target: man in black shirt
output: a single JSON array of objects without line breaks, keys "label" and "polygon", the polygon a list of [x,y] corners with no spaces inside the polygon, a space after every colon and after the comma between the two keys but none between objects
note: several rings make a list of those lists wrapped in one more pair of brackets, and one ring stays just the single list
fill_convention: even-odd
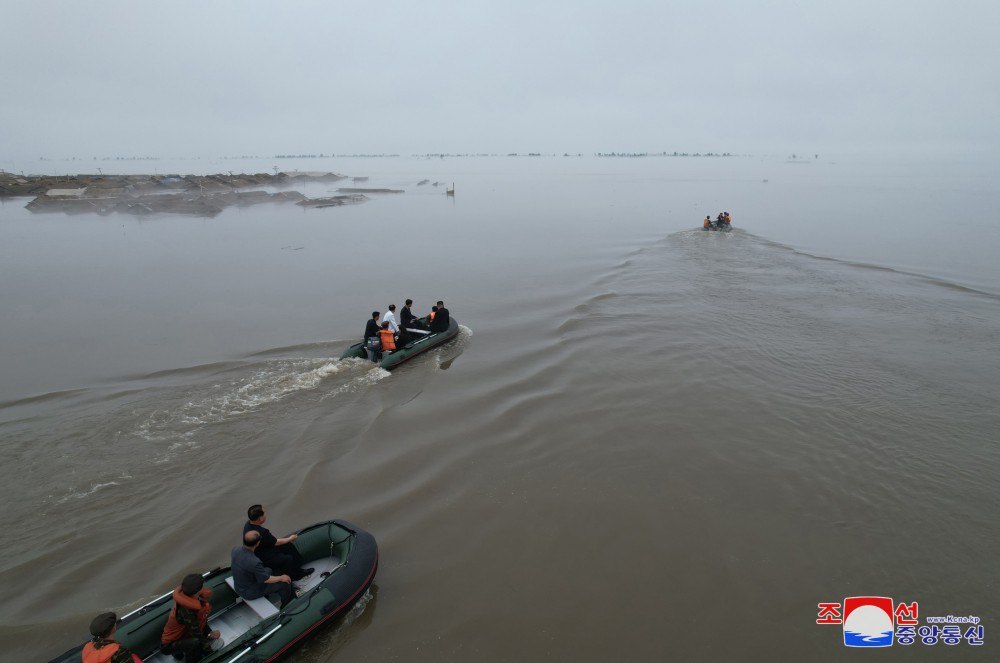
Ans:
[{"label": "man in black shirt", "polygon": [[252,530],[260,534],[260,544],[254,552],[264,565],[272,570],[273,574],[280,575],[287,574],[294,582],[314,572],[313,568],[302,568],[304,559],[293,544],[297,537],[296,533],[281,539],[275,538],[263,524],[266,520],[266,513],[260,504],[251,506],[248,510],[248,521],[244,527],[244,534]]},{"label": "man in black shirt", "polygon": [[423,330],[426,327],[420,322],[419,318],[412,313],[412,299],[407,299],[401,313],[401,327],[406,328],[419,329]]},{"label": "man in black shirt", "polygon": [[437,311],[430,328],[430,332],[438,332],[445,331],[449,328],[450,322],[450,314],[447,308],[444,307],[444,302],[439,300],[437,303]]},{"label": "man in black shirt", "polygon": [[366,344],[370,337],[378,337],[380,328],[378,321],[380,314],[378,311],[373,311],[371,319],[367,321],[366,328],[363,339]]}]

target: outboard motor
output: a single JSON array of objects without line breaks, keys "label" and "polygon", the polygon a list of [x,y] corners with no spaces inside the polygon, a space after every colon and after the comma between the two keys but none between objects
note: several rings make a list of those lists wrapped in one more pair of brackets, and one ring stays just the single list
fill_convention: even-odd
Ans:
[{"label": "outboard motor", "polygon": [[381,345],[380,338],[373,336],[367,339],[364,349],[367,357],[373,362],[378,363],[382,358]]}]

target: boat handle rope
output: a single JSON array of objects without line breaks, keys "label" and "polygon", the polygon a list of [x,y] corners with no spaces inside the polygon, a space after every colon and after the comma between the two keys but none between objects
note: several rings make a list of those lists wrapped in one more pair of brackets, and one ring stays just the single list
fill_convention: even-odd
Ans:
[{"label": "boat handle rope", "polygon": [[254,645],[258,645],[270,637],[281,628],[285,625],[286,622],[282,622],[256,640]]},{"label": "boat handle rope", "polygon": [[232,658],[228,659],[227,663],[233,663],[251,651],[270,637],[286,624],[288,622],[281,622],[269,631],[265,633],[248,646],[242,651]]},{"label": "boat handle rope", "polygon": [[251,647],[247,647],[237,655],[227,661],[227,663],[232,663],[237,660],[243,657],[243,656],[251,651]]}]

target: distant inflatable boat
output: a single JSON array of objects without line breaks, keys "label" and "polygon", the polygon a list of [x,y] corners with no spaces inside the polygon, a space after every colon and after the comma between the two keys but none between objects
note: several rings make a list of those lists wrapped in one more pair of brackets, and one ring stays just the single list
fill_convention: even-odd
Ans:
[{"label": "distant inflatable boat", "polygon": [[[379,558],[377,545],[373,536],[345,521],[333,520],[316,524],[299,531],[295,546],[315,572],[298,583],[304,590],[281,610],[265,597],[247,601],[239,597],[233,590],[231,568],[218,568],[203,574],[205,586],[213,591],[209,628],[219,631],[225,644],[221,649],[207,654],[200,663],[269,662],[280,660],[315,632],[321,625],[335,621],[347,613],[366,592],[374,580]],[[171,592],[126,615],[119,621],[114,639],[149,663],[177,663],[173,657],[159,651],[162,632],[174,603]],[[80,663],[83,644],[54,659],[50,663]]]},{"label": "distant inflatable boat", "polygon": [[730,232],[732,229],[730,224],[726,223],[719,226],[714,223],[707,227],[702,226],[702,230],[707,231],[713,231]]},{"label": "distant inflatable boat", "polygon": [[414,332],[412,340],[393,352],[381,354],[381,358],[366,347],[364,342],[357,343],[347,348],[341,355],[340,359],[351,358],[364,358],[373,360],[386,370],[390,370],[415,357],[452,340],[459,335],[459,326],[456,320],[452,316],[447,330],[421,335]]}]

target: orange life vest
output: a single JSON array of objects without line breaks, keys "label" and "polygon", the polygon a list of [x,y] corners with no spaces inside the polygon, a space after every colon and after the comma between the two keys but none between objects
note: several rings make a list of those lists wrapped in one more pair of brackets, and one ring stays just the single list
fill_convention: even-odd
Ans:
[{"label": "orange life vest", "polygon": [[391,351],[396,349],[393,332],[387,329],[379,330],[382,351]]},{"label": "orange life vest", "polygon": [[703,227],[705,228],[709,228],[711,225],[710,219],[706,217],[706,218],[703,223]]},{"label": "orange life vest", "polygon": [[[191,597],[183,593],[178,586],[173,592],[173,599],[175,603],[170,613],[161,637],[161,644],[167,644],[181,639],[185,637],[199,637],[204,632],[212,606],[206,599],[212,595],[211,590],[204,588],[200,591],[198,596]],[[185,627],[176,620],[176,613],[178,606],[197,611],[200,633],[187,633]]]},{"label": "orange life vest", "polygon": [[[121,647],[117,642],[104,640],[103,645],[100,649],[95,646],[96,643],[92,641],[85,644],[81,655],[83,663],[108,663],[115,655]],[[134,662],[142,663],[142,659],[135,654],[130,652]]]},{"label": "orange life vest", "polygon": [[725,221],[727,224],[731,222],[731,217],[729,213],[726,213],[725,216]]},{"label": "orange life vest", "polygon": [[431,311],[429,315],[429,321],[432,323],[436,314],[436,311]]}]

